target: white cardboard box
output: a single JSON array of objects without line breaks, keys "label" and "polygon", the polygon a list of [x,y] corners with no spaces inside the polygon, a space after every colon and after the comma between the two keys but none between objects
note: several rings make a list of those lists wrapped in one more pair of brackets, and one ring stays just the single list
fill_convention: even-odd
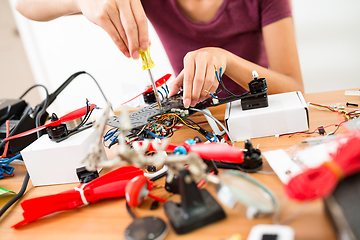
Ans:
[{"label": "white cardboard box", "polygon": [[[42,136],[23,150],[21,152],[23,159],[31,179],[34,186],[61,184],[79,182],[76,172],[76,168],[84,166],[82,162],[89,152],[89,146],[94,143],[95,143],[98,132],[98,128],[90,128],[71,136],[67,139],[58,143],[50,140],[47,134]],[[105,151],[102,159],[106,159]]]},{"label": "white cardboard box", "polygon": [[272,95],[268,95],[269,107],[247,110],[242,110],[241,104],[240,100],[228,103],[226,107],[225,118],[226,124],[232,138],[236,141],[242,141],[247,139],[277,135],[298,132],[309,130],[308,113],[307,105],[301,93],[302,92],[289,92],[285,93]]}]

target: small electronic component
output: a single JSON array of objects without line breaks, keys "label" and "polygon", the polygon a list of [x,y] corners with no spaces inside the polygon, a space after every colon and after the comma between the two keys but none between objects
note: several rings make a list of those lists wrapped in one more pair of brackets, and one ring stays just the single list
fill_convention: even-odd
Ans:
[{"label": "small electronic component", "polygon": [[353,106],[358,107],[358,104],[354,103],[351,103],[347,102],[346,104],[347,108],[349,106]]},{"label": "small electronic component", "polygon": [[324,127],[323,126],[319,126],[321,127],[318,127],[319,135],[320,135],[324,136],[326,132],[325,131]]},{"label": "small electronic component", "polygon": [[295,236],[295,232],[294,231],[291,227],[283,225],[276,225],[258,224],[260,225],[255,225],[251,230],[247,240],[293,240]]}]

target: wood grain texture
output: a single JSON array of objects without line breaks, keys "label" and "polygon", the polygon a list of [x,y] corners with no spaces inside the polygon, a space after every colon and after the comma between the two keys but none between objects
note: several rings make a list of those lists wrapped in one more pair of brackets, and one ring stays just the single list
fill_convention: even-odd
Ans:
[{"label": "wood grain texture", "polygon": [[[95,204],[55,214],[41,219],[15,230],[9,227],[22,220],[22,210],[19,203],[0,221],[0,238],[13,240],[20,239],[69,240],[76,239],[96,240],[100,239],[113,240],[124,239],[124,230],[132,221],[125,208],[125,199],[112,199],[101,201]],[[184,235],[176,235],[169,225],[169,233],[166,239],[225,239],[236,233],[246,239],[252,226],[259,224],[272,224],[272,216],[250,220],[245,217],[245,207],[239,207],[235,212],[223,206],[227,215],[226,219]],[[311,203],[299,217],[289,224],[296,231],[296,239],[325,239],[329,240],[336,239],[335,233],[324,211],[323,203],[320,199]],[[292,137],[271,137],[252,139],[252,143],[255,147],[259,144],[261,151],[275,150],[280,148],[285,149],[301,142],[305,138],[299,134]],[[345,104],[347,101],[360,103],[360,97],[349,97],[344,95],[344,91],[331,92],[305,95],[306,101],[329,105],[337,103]],[[309,107],[310,131],[318,127],[341,122],[343,118],[336,113],[324,111]],[[25,196],[21,200],[52,194],[73,188],[78,184],[71,184],[42,187],[34,187],[30,184]],[[280,200],[284,197],[283,186],[277,176],[257,173],[251,175],[270,188]],[[22,180],[26,170],[24,166],[15,165],[15,177],[0,180],[0,186],[18,192],[21,186]],[[138,208],[133,209],[137,217],[157,215],[169,223],[161,206],[155,211],[149,210],[151,200],[147,200]],[[174,143],[180,143],[189,138],[193,138],[198,132],[184,128],[177,131],[170,141]],[[302,202],[287,201],[281,213],[281,219],[288,216],[301,206]],[[219,119],[223,119],[225,106],[211,109],[213,115]],[[154,189],[152,193],[158,196],[165,196],[167,192],[163,189]],[[206,183],[205,187],[216,197],[214,186]],[[9,196],[0,196],[0,207],[9,200]],[[263,171],[272,171],[265,159]],[[204,121],[203,117],[197,114],[193,117],[195,121]],[[179,196],[172,196],[169,200],[179,201]],[[236,146],[242,148],[244,143],[239,141]],[[163,180],[159,180],[155,183],[163,183]],[[339,133],[346,129],[340,128]],[[113,152],[108,152],[109,157]]]}]

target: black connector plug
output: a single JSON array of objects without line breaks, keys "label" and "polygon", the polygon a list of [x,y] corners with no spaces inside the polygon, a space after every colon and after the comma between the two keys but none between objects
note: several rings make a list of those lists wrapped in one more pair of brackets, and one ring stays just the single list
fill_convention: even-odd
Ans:
[{"label": "black connector plug", "polygon": [[85,167],[81,167],[76,169],[76,172],[80,183],[87,183],[99,177],[99,175],[97,171],[87,171]]},{"label": "black connector plug", "polygon": [[156,166],[150,165],[147,166],[147,171],[150,172],[156,172]]},{"label": "black connector plug", "polygon": [[251,140],[246,140],[245,143],[245,149],[247,149],[247,151],[244,151],[244,161],[240,166],[244,172],[255,172],[259,171],[262,167],[263,164],[262,159],[261,151],[258,149],[253,148],[252,143],[249,141]]}]

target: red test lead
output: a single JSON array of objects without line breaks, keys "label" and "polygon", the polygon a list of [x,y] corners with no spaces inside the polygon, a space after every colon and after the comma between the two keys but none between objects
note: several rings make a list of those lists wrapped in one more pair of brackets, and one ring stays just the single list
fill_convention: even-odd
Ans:
[{"label": "red test lead", "polygon": [[[190,144],[184,143],[180,145],[174,144],[169,143],[166,148],[165,151],[169,152],[173,152],[177,147],[182,147],[188,152],[193,152],[197,153],[200,158],[217,161],[232,163],[236,163],[240,164],[244,162],[244,152],[240,149],[226,144],[218,143],[210,142],[212,143],[204,143]],[[146,150],[151,151],[156,151],[151,142]],[[137,143],[142,144],[139,140]]]},{"label": "red test lead", "polygon": [[61,211],[72,209],[81,206],[95,203],[102,199],[120,197],[125,197],[125,188],[127,183],[136,176],[143,175],[143,171],[137,167],[131,166],[124,166],[95,179],[87,184],[82,184],[75,188],[70,190],[53,195],[45,196],[31,199],[23,201],[21,204],[23,211],[24,220],[11,227],[16,228],[50,214]]}]

